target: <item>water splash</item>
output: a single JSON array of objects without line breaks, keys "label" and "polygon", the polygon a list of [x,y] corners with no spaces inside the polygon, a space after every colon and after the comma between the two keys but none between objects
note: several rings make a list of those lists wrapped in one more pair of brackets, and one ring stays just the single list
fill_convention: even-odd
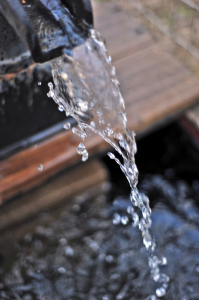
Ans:
[{"label": "water splash", "polygon": [[71,128],[71,124],[68,122],[66,123],[65,123],[63,127],[65,128],[63,129],[69,130]]},{"label": "water splash", "polygon": [[88,158],[88,153],[84,145],[82,144],[84,143],[80,143],[77,148],[77,153],[80,155],[82,155],[82,161],[86,161]]},{"label": "water splash", "polygon": [[[169,280],[168,276],[160,272],[159,267],[162,263],[154,253],[156,245],[154,240],[150,234],[149,229],[151,226],[151,210],[149,206],[149,200],[144,194],[140,194],[137,188],[138,178],[138,170],[135,161],[135,154],[137,150],[135,139],[135,133],[129,131],[126,125],[127,121],[125,111],[125,107],[123,99],[119,90],[119,83],[116,77],[115,69],[112,65],[110,56],[108,55],[102,38],[99,33],[92,29],[90,32],[90,37],[86,43],[73,49],[70,57],[66,54],[52,61],[52,73],[55,87],[50,83],[48,96],[53,98],[58,105],[58,109],[65,112],[67,116],[71,116],[77,121],[78,127],[72,129],[73,133],[84,139],[94,133],[99,135],[117,151],[120,156],[120,159],[110,152],[108,154],[111,159],[115,160],[126,177],[132,190],[130,197],[133,207],[128,207],[127,212],[129,216],[114,215],[113,224],[117,225],[121,224],[126,225],[131,220],[132,226],[138,227],[142,234],[143,242],[148,252],[149,258],[149,265],[154,282],[158,282],[162,285],[156,291],[156,295],[149,296],[147,299],[155,299],[165,296]],[[88,153],[82,142],[77,148],[77,152],[82,156],[82,161],[88,160]]]},{"label": "water splash", "polygon": [[37,169],[38,169],[39,172],[43,171],[43,165],[41,164],[39,164]]}]

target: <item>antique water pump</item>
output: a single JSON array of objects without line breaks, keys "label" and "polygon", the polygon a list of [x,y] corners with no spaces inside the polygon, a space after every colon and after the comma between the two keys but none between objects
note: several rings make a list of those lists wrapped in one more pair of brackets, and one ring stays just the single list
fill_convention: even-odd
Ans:
[{"label": "antique water pump", "polygon": [[[51,80],[51,67],[48,61],[61,55],[65,50],[70,56],[70,51],[75,47],[85,42],[89,35],[89,30],[93,25],[93,20],[91,4],[89,0],[0,0],[0,109],[0,159],[4,158],[14,151],[26,145],[29,137],[56,124],[66,117],[58,112],[53,101],[49,101],[46,95],[48,90],[47,83]],[[43,83],[38,87],[38,82]]]}]

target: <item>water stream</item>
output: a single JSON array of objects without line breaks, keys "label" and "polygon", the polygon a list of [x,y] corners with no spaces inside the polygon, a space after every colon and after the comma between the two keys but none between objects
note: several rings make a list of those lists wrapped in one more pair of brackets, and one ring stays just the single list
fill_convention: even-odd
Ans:
[{"label": "water stream", "polygon": [[[151,280],[146,247],[143,244],[142,237],[137,227],[132,226],[129,193],[130,189],[123,173],[118,171],[118,165],[107,157],[103,156],[103,162],[111,173],[109,181],[88,190],[71,198],[66,196],[63,201],[51,209],[46,208],[34,217],[17,224],[0,233],[0,299],[11,300],[106,300],[142,300],[153,294],[155,290],[160,287],[160,283]],[[194,156],[185,135],[176,124],[172,125],[145,137],[138,144],[139,150],[136,156],[136,161],[139,167],[139,190],[150,198],[152,225],[150,229],[151,234],[155,236],[158,246],[153,254],[159,257],[166,256],[169,264],[161,266],[161,270],[169,276],[170,280],[166,295],[161,299],[170,300],[195,300],[199,299],[198,281],[199,277],[199,190],[198,155]],[[64,176],[71,174],[67,170],[46,185],[53,185],[57,180],[61,180],[63,188],[65,184]],[[25,196],[36,198],[40,189]],[[51,197],[53,188],[51,186],[45,195]]]},{"label": "water stream", "polygon": [[[148,262],[150,269],[152,279],[160,285],[153,294],[148,296],[147,300],[154,300],[164,296],[168,287],[169,279],[167,275],[160,272],[159,266],[167,263],[166,257],[158,258],[154,253],[156,246],[154,238],[150,234],[149,230],[151,226],[151,211],[148,197],[138,191],[137,187],[138,179],[138,171],[135,162],[136,145],[135,138],[135,133],[128,130],[124,102],[119,90],[119,83],[115,73],[115,69],[112,65],[110,56],[108,55],[102,38],[99,33],[92,29],[90,33],[90,37],[85,44],[77,47],[72,51],[71,56],[65,54],[61,57],[52,61],[52,70],[54,85],[49,83],[50,90],[48,96],[53,98],[58,105],[59,111],[65,111],[66,116],[71,116],[77,121],[78,127],[72,129],[73,133],[77,135],[83,140],[78,146],[77,151],[82,157],[82,161],[88,160],[88,153],[83,143],[84,139],[93,134],[98,134],[117,151],[119,158],[110,152],[108,154],[111,159],[115,160],[126,177],[131,188],[130,198],[132,205],[127,208],[128,216],[122,217],[116,213],[113,219],[113,224],[121,224],[125,225],[130,221],[133,227],[138,227],[142,234],[143,242],[147,250],[148,256]],[[70,129],[70,124],[66,123],[64,129]]]}]

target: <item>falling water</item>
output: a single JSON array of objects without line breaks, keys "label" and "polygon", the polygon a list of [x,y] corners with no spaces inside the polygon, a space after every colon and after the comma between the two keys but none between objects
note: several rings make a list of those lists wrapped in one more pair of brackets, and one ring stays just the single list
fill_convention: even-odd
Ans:
[{"label": "falling water", "polygon": [[[131,220],[133,226],[139,228],[142,234],[143,242],[148,252],[148,260],[152,279],[156,282],[160,283],[160,287],[156,291],[156,295],[150,295],[146,300],[154,300],[164,296],[168,286],[169,278],[166,274],[160,273],[159,266],[167,263],[166,258],[159,259],[154,253],[156,245],[149,231],[151,224],[151,211],[148,197],[140,193],[137,188],[138,178],[138,171],[135,162],[136,145],[135,138],[135,133],[128,130],[124,102],[119,90],[119,83],[116,77],[115,69],[112,65],[110,56],[108,56],[103,40],[99,33],[92,29],[90,32],[90,37],[86,43],[73,49],[71,56],[66,54],[52,61],[52,70],[54,85],[49,83],[50,90],[48,96],[53,98],[58,105],[58,109],[65,112],[67,116],[72,116],[77,122],[77,128],[72,128],[73,133],[79,136],[83,140],[94,133],[99,135],[115,149],[120,156],[120,160],[111,152],[107,153],[111,159],[115,160],[125,175],[130,185],[131,189],[130,199],[133,205],[127,208],[128,217],[120,218],[120,214],[115,214],[113,224],[120,223],[124,225]],[[77,148],[77,152],[82,156],[82,161],[88,160],[88,153],[83,143],[80,143]],[[65,129],[71,129],[67,122],[64,126]]]}]

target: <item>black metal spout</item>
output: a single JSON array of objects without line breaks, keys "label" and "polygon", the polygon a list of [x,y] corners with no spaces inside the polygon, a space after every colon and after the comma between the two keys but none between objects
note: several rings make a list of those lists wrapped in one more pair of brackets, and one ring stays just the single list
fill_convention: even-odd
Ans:
[{"label": "black metal spout", "polygon": [[85,42],[89,35],[89,30],[93,25],[93,21],[91,4],[89,0],[20,0],[0,0],[0,38],[1,42],[0,53],[0,74],[4,74],[16,72],[28,67],[32,62],[41,63],[48,61],[61,55],[64,49],[69,53],[75,47]]}]

